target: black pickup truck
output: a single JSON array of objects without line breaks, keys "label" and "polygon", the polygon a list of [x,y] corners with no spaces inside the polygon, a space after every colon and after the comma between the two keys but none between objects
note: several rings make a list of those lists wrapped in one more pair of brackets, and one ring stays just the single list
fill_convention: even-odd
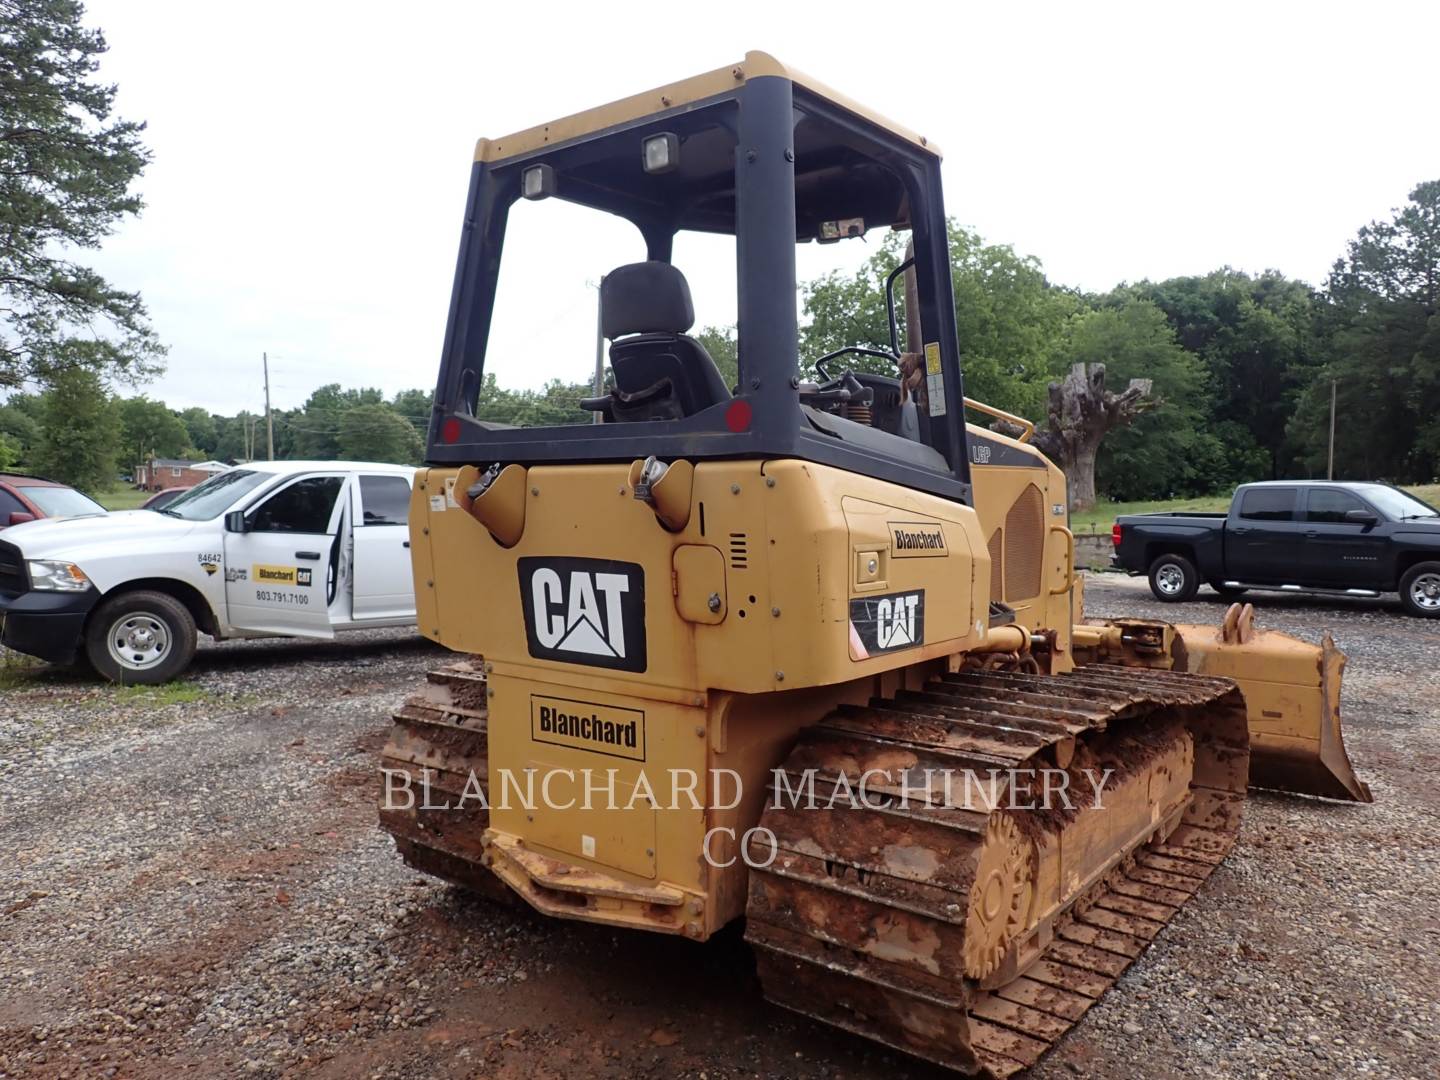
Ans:
[{"label": "black pickup truck", "polygon": [[1112,530],[1113,565],[1134,575],[1147,574],[1153,595],[1163,602],[1190,600],[1203,581],[1228,599],[1249,590],[1308,591],[1370,597],[1397,591],[1405,610],[1415,616],[1440,618],[1440,510],[1387,484],[1307,481],[1278,481],[1243,485],[1235,491],[1228,513],[1156,513],[1119,516]]}]

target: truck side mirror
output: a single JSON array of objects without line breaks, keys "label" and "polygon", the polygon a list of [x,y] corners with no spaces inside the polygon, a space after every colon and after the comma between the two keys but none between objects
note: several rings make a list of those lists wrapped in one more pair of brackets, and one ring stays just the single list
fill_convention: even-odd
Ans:
[{"label": "truck side mirror", "polygon": [[236,510],[226,513],[224,520],[224,527],[227,532],[238,533],[245,533],[249,531],[248,522],[243,511]]},{"label": "truck side mirror", "polygon": [[1346,512],[1345,517],[1346,522],[1368,526],[1375,525],[1378,521],[1376,515],[1367,510],[1351,510]]},{"label": "truck side mirror", "polygon": [[36,520],[35,515],[22,511],[12,511],[8,517],[8,525],[12,526],[22,524]]}]

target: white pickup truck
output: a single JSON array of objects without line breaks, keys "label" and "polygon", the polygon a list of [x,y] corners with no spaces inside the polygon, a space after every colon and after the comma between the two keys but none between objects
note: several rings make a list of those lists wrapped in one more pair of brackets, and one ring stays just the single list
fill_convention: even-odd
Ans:
[{"label": "white pickup truck", "polygon": [[331,639],[340,630],[411,625],[416,621],[407,520],[414,468],[393,465],[346,462],[269,462],[243,465],[212,477],[158,511],[140,510],[26,523],[6,530],[0,542],[0,641],[9,648],[57,663],[70,663],[83,654],[98,672],[115,682],[152,684],[170,680],[186,668],[195,654],[198,630],[218,639],[271,636]]}]

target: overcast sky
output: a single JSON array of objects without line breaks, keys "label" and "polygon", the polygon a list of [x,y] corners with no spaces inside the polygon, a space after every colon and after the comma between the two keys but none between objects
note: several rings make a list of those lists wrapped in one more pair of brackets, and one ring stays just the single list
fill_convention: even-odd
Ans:
[{"label": "overcast sky", "polygon": [[[111,45],[101,76],[118,83],[120,115],[148,121],[154,161],[139,183],[148,209],[118,232],[95,261],[117,285],[141,289],[170,354],[167,374],[144,390],[177,408],[197,404],[225,414],[260,406],[261,352],[270,352],[275,407],[296,407],[321,382],[398,388],[434,385],[474,139],[493,137],[741,59],[746,49],[762,49],[937,142],[944,150],[946,212],[988,238],[1041,258],[1051,281],[1098,290],[1126,281],[1205,272],[1226,264],[1254,273],[1270,267],[1318,283],[1358,227],[1400,205],[1417,181],[1440,178],[1440,86],[1436,82],[1440,3],[917,3],[540,3],[253,3],[238,5],[90,0],[87,22],[102,27]],[[506,383],[536,385],[550,375],[578,380],[593,364],[594,293],[584,283],[637,256],[632,228],[563,216],[574,209],[544,202],[523,209],[555,212],[530,226],[533,248],[508,266],[492,355]],[[733,319],[733,259],[723,243],[676,248],[704,323]],[[861,261],[872,248],[855,241],[803,253],[802,274]]]}]

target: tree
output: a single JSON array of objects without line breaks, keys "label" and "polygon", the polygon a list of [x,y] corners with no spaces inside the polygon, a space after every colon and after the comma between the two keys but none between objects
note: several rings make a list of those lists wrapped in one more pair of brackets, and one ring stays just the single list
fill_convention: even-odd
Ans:
[{"label": "tree", "polygon": [[367,403],[347,409],[341,417],[337,443],[340,456],[346,459],[411,464],[419,462],[423,456],[424,446],[415,426],[398,415],[387,404]]},{"label": "tree", "polygon": [[[951,222],[948,236],[958,336],[967,395],[1021,415],[1035,415],[1043,408],[1048,380],[1065,370],[1058,353],[1067,319],[1083,306],[1077,293],[1050,285],[1037,258],[1018,255],[1007,245],[987,245],[978,234]],[[892,232],[860,271],[850,276],[834,272],[802,286],[803,308],[808,321],[801,331],[801,357],[808,361],[847,345],[889,348],[889,330],[883,281],[904,258],[905,233]],[[853,369],[896,375],[894,364],[863,357],[847,357],[844,362]]]},{"label": "tree", "polygon": [[120,444],[120,426],[117,409],[100,376],[93,369],[72,367],[53,372],[48,390],[42,395],[41,434],[34,455],[34,467],[43,474],[92,494],[108,490],[116,480],[116,459]]},{"label": "tree", "polygon": [[35,394],[12,394],[0,408],[0,437],[6,440],[14,449],[15,456],[8,466],[12,468],[29,460],[40,440],[41,424],[40,418],[43,406],[42,398]]},{"label": "tree", "polygon": [[322,460],[335,460],[342,457],[339,439],[342,419],[348,410],[363,405],[384,405],[384,395],[376,388],[344,389],[336,382],[318,388],[310,395],[302,409],[281,414],[276,423],[276,453],[279,458]]},{"label": "tree", "polygon": [[190,445],[208,457],[213,457],[216,453],[218,441],[217,422],[220,418],[199,407],[189,407],[180,412],[179,416],[186,429]]},{"label": "tree", "polygon": [[1197,483],[1208,491],[1208,478],[1195,475],[1197,428],[1204,411],[1205,377],[1199,361],[1178,346],[1162,312],[1150,302],[1130,299],[1117,306],[1082,312],[1069,319],[1058,353],[1069,366],[1070,376],[1048,388],[1050,422],[1036,441],[1067,473],[1072,508],[1085,509],[1092,505],[1098,492],[1122,498],[1165,497]]},{"label": "tree", "polygon": [[[1111,303],[1130,297],[1150,300],[1162,309],[1181,346],[1199,357],[1208,373],[1209,398],[1200,426],[1220,439],[1245,461],[1266,460],[1235,480],[1282,477],[1293,467],[1296,449],[1286,432],[1286,422],[1294,413],[1302,390],[1313,379],[1318,360],[1315,354],[1314,309],[1311,287],[1272,270],[1255,277],[1227,268],[1205,275],[1123,287],[1112,294]],[[1216,489],[1229,484],[1217,477]]]},{"label": "tree", "polygon": [[123,464],[142,463],[153,457],[178,458],[190,449],[189,434],[183,421],[162,402],[153,401],[141,395],[118,401],[117,408],[120,424],[120,447]]},{"label": "tree", "polygon": [[396,413],[423,426],[427,425],[431,416],[433,401],[433,390],[425,389],[408,389],[397,392],[391,402],[391,406]]},{"label": "tree", "polygon": [[589,383],[568,383],[552,379],[540,390],[509,390],[499,386],[493,373],[487,373],[478,396],[476,416],[481,419],[526,427],[592,423],[594,414],[580,407],[580,401],[593,396],[593,385]]},{"label": "tree", "polygon": [[1152,382],[1146,379],[1131,379],[1126,389],[1117,393],[1106,389],[1106,364],[1081,362],[1076,364],[1063,380],[1053,381],[1048,386],[1048,426],[1035,434],[1035,445],[1060,466],[1067,476],[1070,508],[1079,511],[1091,509],[1096,502],[1095,467],[1101,442],[1112,429],[1129,425],[1141,412],[1155,403],[1151,396]]},{"label": "tree", "polygon": [[1373,222],[1361,228],[1327,280],[1315,320],[1325,365],[1310,380],[1289,427],[1312,473],[1321,474],[1326,466],[1331,382],[1335,382],[1338,414],[1335,456],[1337,477],[1427,482],[1440,472],[1440,179],[1419,184],[1411,191],[1409,203],[1386,222]]},{"label": "tree", "polygon": [[22,447],[18,440],[7,434],[0,432],[0,473],[14,469],[21,459]]},{"label": "tree", "polygon": [[101,275],[67,257],[69,249],[96,249],[121,219],[139,213],[143,202],[129,189],[151,157],[141,141],[144,124],[110,119],[116,88],[91,82],[107,44],[100,32],[81,26],[84,9],[76,0],[0,0],[0,386],[17,386],[77,364],[99,371],[141,377],[157,371],[164,351],[150,326],[139,294],[112,287]]},{"label": "tree", "polygon": [[704,328],[695,335],[696,339],[705,349],[714,361],[727,388],[735,388],[739,380],[737,343],[735,326],[719,327],[710,326]]}]

